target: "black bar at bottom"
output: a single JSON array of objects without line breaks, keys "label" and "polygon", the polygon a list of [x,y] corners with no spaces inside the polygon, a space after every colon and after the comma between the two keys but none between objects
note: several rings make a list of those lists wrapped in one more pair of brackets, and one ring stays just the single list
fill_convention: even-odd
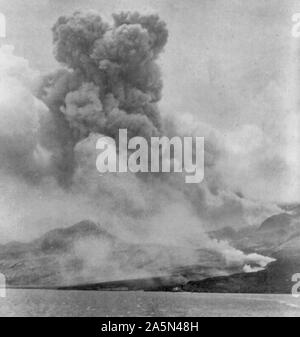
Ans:
[{"label": "black bar at bottom", "polygon": [[270,336],[271,330],[276,330],[286,324],[288,324],[289,330],[299,321],[289,318],[287,323],[285,318],[197,318],[190,317],[188,318],[153,318],[142,317],[138,318],[114,317],[105,318],[101,317],[97,318],[50,318],[44,317],[42,318],[0,318],[0,326],[1,336],[43,336],[47,334],[49,336],[82,336],[86,337],[103,336],[128,336],[160,334],[161,335],[170,335],[181,334],[185,335],[212,336],[216,334],[226,334],[239,336],[243,335],[246,330],[248,334],[255,334],[265,325]]}]

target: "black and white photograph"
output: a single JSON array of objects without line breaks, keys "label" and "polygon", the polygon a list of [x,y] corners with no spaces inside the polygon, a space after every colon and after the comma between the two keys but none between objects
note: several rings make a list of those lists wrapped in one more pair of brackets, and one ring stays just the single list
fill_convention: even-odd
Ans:
[{"label": "black and white photograph", "polygon": [[[98,326],[98,333],[118,332],[130,335],[142,329],[138,324],[125,324],[126,317],[166,318],[164,322],[152,320],[142,326],[146,332],[198,332],[201,317],[300,317],[300,0],[0,0],[0,317],[112,317]],[[124,318],[123,324],[114,323],[113,317]]]}]

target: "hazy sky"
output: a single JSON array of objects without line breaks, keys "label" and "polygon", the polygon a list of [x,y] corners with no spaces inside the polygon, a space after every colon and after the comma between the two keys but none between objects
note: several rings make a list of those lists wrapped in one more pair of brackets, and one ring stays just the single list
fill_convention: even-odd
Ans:
[{"label": "hazy sky", "polygon": [[[300,158],[296,156],[298,138],[297,131],[299,118],[297,101],[298,97],[297,83],[298,57],[297,40],[291,36],[292,22],[291,18],[293,13],[300,12],[300,1],[288,0],[157,0],[26,0],[0,0],[0,11],[7,16],[7,38],[5,42],[15,45],[17,54],[29,60],[31,66],[43,72],[55,69],[57,65],[52,54],[51,27],[60,15],[72,13],[76,9],[96,9],[109,19],[111,12],[123,10],[156,11],[167,22],[169,33],[169,40],[160,61],[162,67],[164,83],[163,99],[160,104],[163,111],[173,111],[177,114],[190,113],[224,133],[240,130],[243,125],[254,125],[273,140],[284,135],[294,135],[288,142],[288,149],[284,146],[282,151],[288,151],[286,156],[299,163]],[[292,112],[292,118],[285,119]]]},{"label": "hazy sky", "polygon": [[170,33],[169,41],[161,61],[163,68],[165,87],[164,91],[166,104],[175,109],[185,110],[201,115],[202,120],[224,127],[233,127],[237,124],[246,122],[260,123],[263,118],[258,111],[251,111],[251,102],[259,96],[271,82],[280,85],[286,80],[286,69],[290,51],[291,38],[290,33],[292,24],[290,15],[297,11],[297,1],[300,12],[300,1],[258,0],[249,2],[238,0],[128,0],[113,0],[109,1],[97,0],[32,0],[28,1],[16,0],[0,0],[0,10],[7,16],[7,41],[16,46],[16,52],[29,60],[31,65],[43,71],[52,70],[56,65],[52,55],[51,28],[58,16],[72,12],[77,9],[97,9],[109,18],[111,12],[123,10],[157,11],[167,23]]}]

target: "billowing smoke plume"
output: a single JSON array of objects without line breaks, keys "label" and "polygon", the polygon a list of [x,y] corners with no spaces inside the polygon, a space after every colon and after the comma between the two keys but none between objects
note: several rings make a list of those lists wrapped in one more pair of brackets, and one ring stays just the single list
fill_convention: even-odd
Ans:
[{"label": "billowing smoke plume", "polygon": [[[104,226],[112,233],[131,243],[173,247],[162,261],[156,261],[154,252],[146,251],[152,270],[172,267],[179,263],[196,264],[199,258],[198,249],[212,250],[222,255],[228,265],[237,264],[241,266],[253,264],[264,267],[271,260],[259,255],[246,255],[223,242],[211,240],[204,232],[219,225],[239,227],[256,222],[275,211],[273,206],[262,206],[245,199],[235,191],[230,191],[224,183],[217,167],[223,145],[213,131],[203,128],[197,135],[206,137],[205,150],[205,182],[199,185],[186,184],[179,174],[139,176],[131,173],[111,173],[100,176],[96,168],[96,141],[102,134],[117,139],[119,128],[127,128],[129,138],[138,135],[147,138],[157,135],[194,135],[195,130],[183,129],[183,125],[176,115],[166,118],[161,116],[158,109],[158,103],[161,97],[162,82],[157,60],[167,42],[168,34],[165,23],[156,15],[141,15],[137,13],[123,13],[113,15],[113,24],[105,23],[99,14],[92,12],[85,13],[77,12],[70,16],[60,17],[53,28],[53,37],[55,57],[62,65],[61,69],[41,78],[36,86],[37,74],[31,71],[23,59],[13,56],[11,48],[3,47],[0,51],[0,86],[1,90],[0,107],[0,155],[1,163],[0,182],[6,198],[0,201],[2,213],[1,229],[4,234],[3,240],[33,237],[52,228],[68,226],[87,218]],[[80,242],[77,254],[83,254],[89,266],[95,260],[102,264],[111,263],[122,271],[121,259],[93,259],[91,255],[104,254],[112,248],[100,242],[93,240],[93,250],[89,250],[90,243]]]},{"label": "billowing smoke plume", "polygon": [[[159,69],[155,61],[166,43],[168,35],[165,23],[156,15],[143,16],[137,13],[123,13],[113,16],[114,24],[110,25],[104,22],[97,13],[88,13],[84,14],[77,12],[69,17],[60,17],[53,28],[53,37],[56,59],[68,68],[59,71],[44,78],[38,94],[53,113],[52,120],[46,122],[45,132],[42,136],[44,145],[56,154],[55,170],[62,182],[68,185],[68,179],[74,168],[73,148],[77,142],[89,136],[90,132],[104,134],[116,139],[119,128],[127,128],[129,138],[138,135],[148,138],[161,133],[162,127],[161,118],[157,107],[157,103],[161,96],[162,83]],[[53,124],[49,131],[49,123]]]}]

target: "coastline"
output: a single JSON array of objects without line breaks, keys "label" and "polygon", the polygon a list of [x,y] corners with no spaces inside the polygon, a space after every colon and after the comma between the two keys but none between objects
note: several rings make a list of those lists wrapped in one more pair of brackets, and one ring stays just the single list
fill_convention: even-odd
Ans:
[{"label": "coastline", "polygon": [[280,268],[280,264],[276,263],[272,263],[266,270],[249,273],[238,273],[225,276],[221,276],[206,278],[199,280],[190,280],[186,282],[180,282],[170,276],[166,276],[147,278],[128,279],[93,283],[86,283],[70,285],[43,286],[27,285],[7,285],[7,289],[33,289],[56,290],[101,291],[134,291],[157,292],[176,292],[199,293],[226,293],[249,294],[291,294],[292,282],[283,282],[283,278],[285,281],[287,277],[275,277],[274,274]]}]

